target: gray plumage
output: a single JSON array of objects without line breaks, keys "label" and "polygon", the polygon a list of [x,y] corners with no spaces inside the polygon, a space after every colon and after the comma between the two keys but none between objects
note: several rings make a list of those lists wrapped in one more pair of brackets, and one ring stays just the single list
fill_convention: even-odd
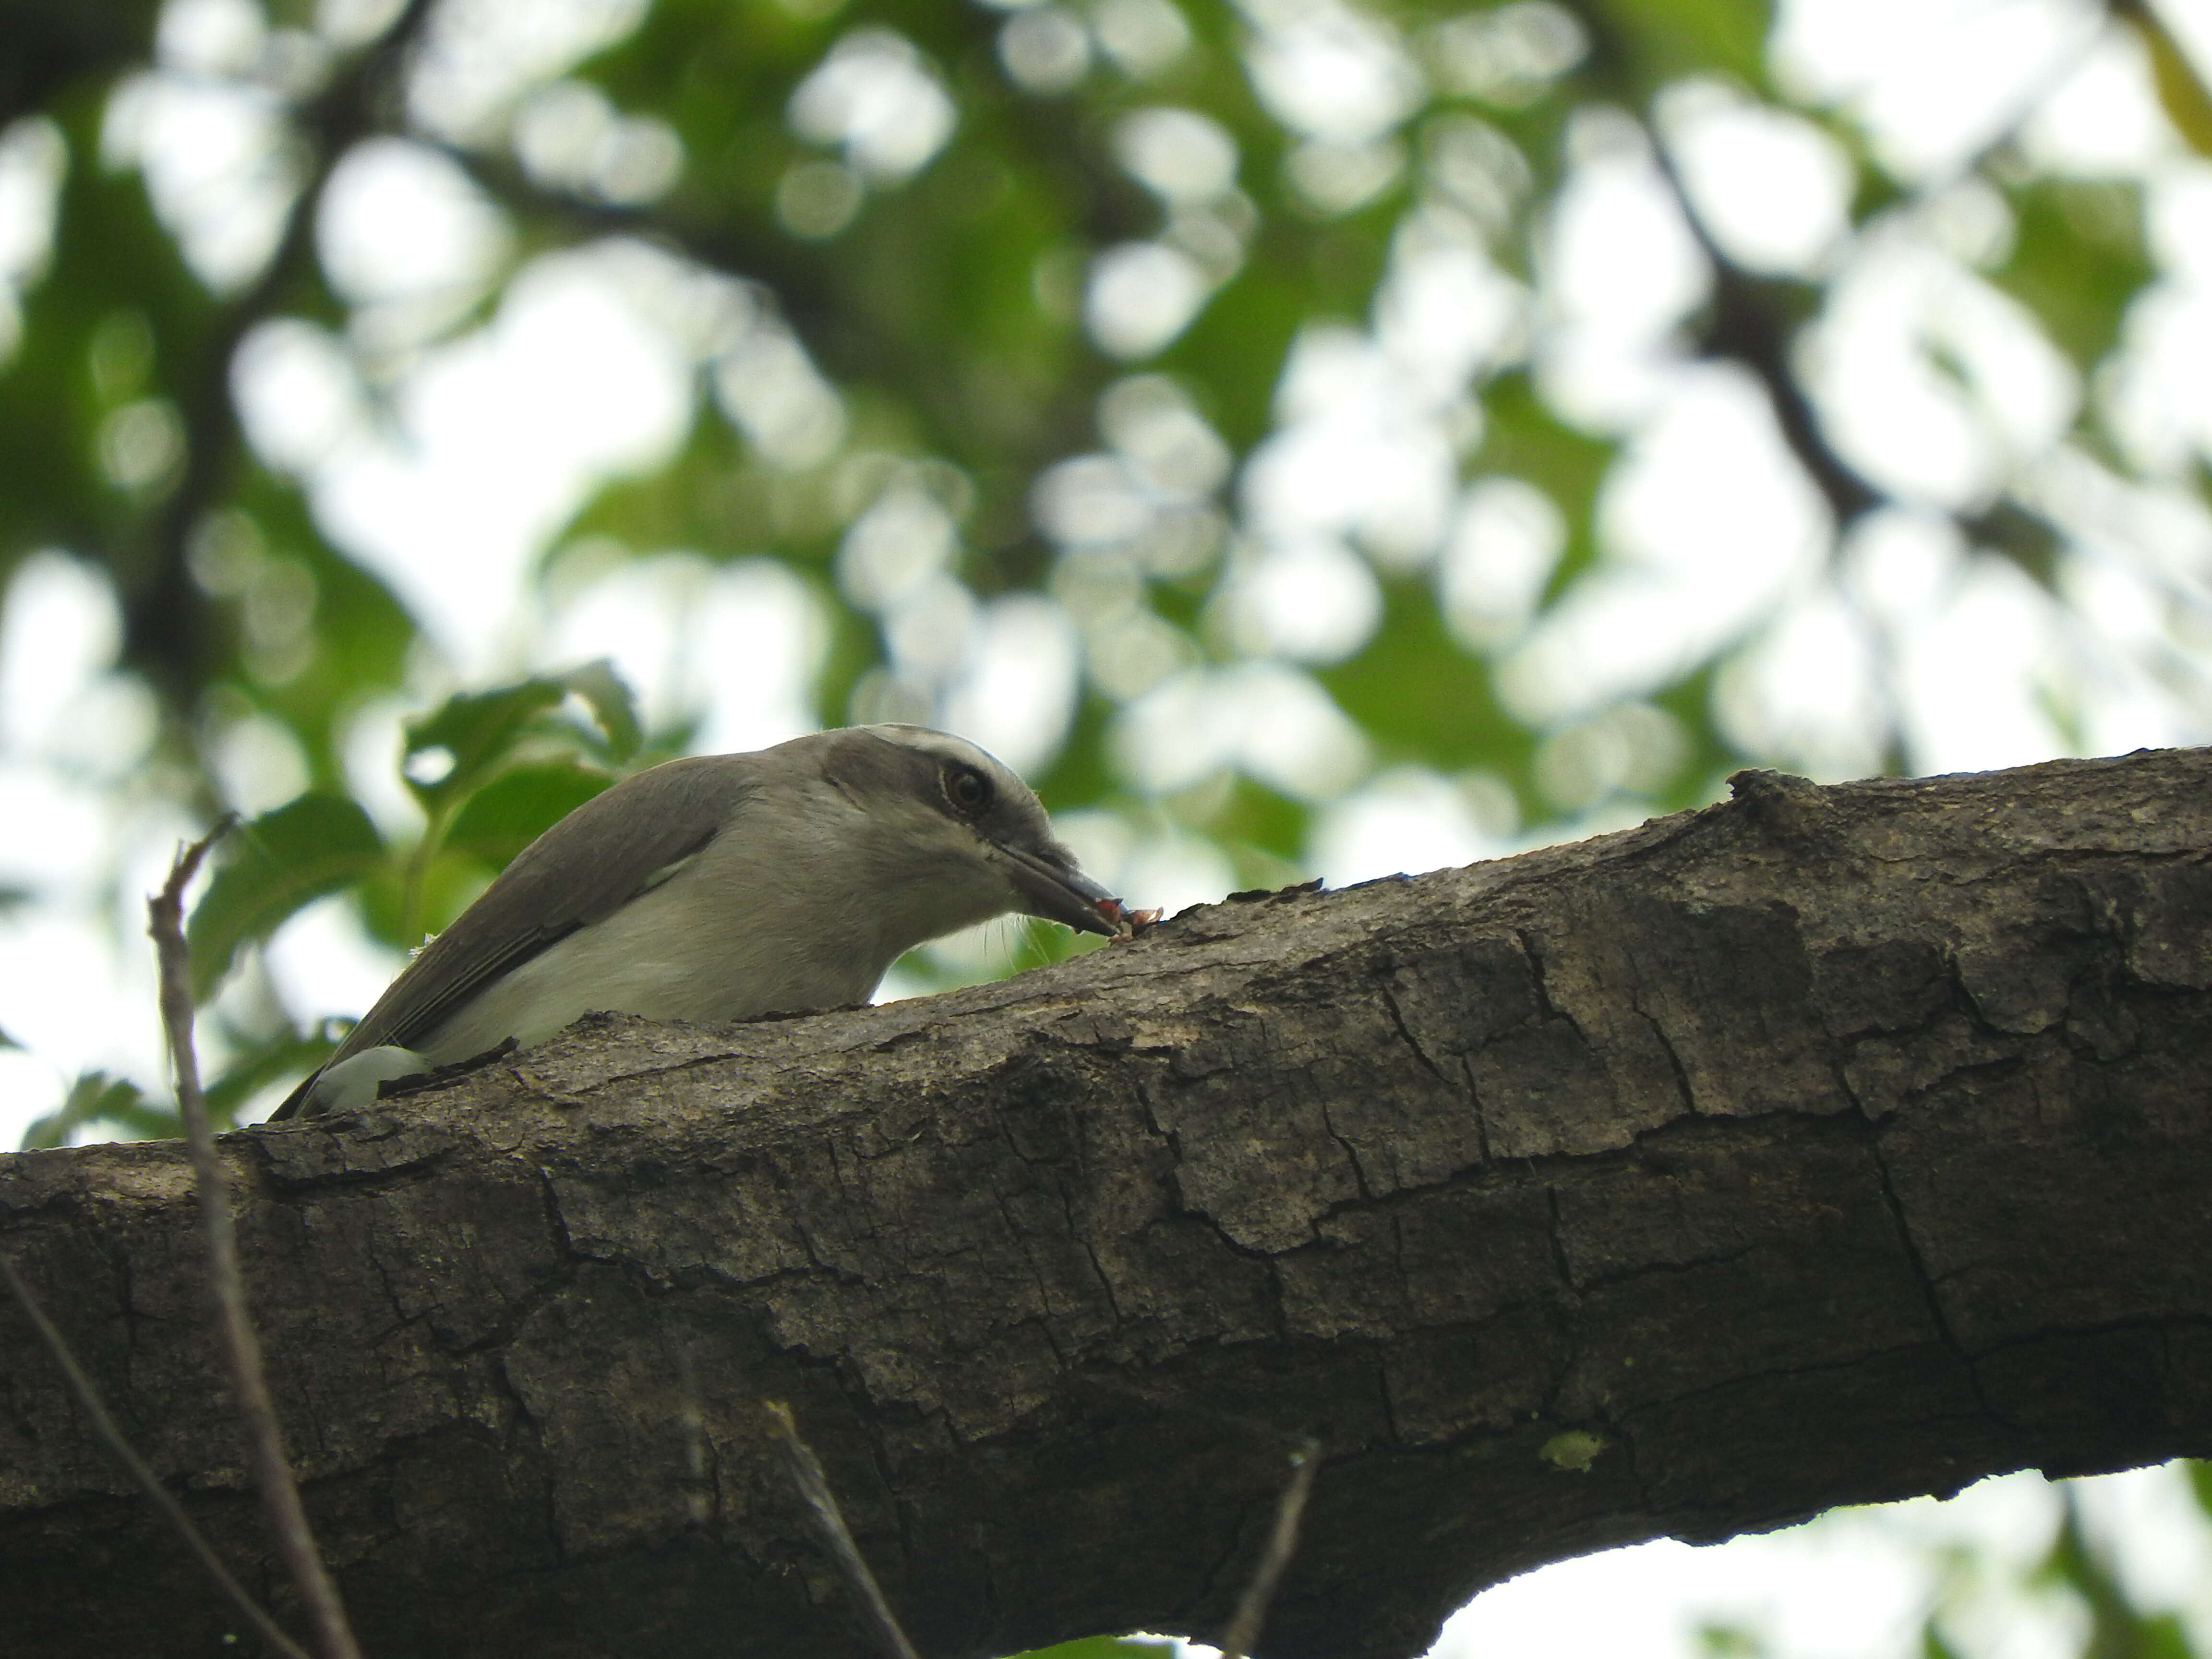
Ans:
[{"label": "gray plumage", "polygon": [[893,961],[914,945],[1017,910],[1108,935],[1123,929],[1119,907],[1053,836],[1043,808],[1019,777],[973,744],[925,727],[881,726],[822,732],[754,753],[678,759],[620,782],[573,811],[528,846],[460,917],[421,951],[325,1063],[277,1109],[278,1118],[364,1103],[381,1080],[477,1056],[509,1040],[526,1048],[593,1011],[705,1024],[866,1000]]}]

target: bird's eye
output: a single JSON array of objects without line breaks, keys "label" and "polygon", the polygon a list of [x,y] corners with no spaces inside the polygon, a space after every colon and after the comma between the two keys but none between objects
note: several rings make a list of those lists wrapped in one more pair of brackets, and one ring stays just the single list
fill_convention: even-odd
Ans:
[{"label": "bird's eye", "polygon": [[970,767],[957,765],[947,769],[944,785],[948,799],[956,809],[967,815],[979,814],[989,805],[993,793],[991,781],[980,772]]}]

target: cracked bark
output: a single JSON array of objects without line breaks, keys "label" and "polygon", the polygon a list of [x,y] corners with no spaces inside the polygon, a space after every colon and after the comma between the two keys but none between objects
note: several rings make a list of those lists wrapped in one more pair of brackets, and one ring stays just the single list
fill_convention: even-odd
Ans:
[{"label": "cracked bark", "polygon": [[[2212,753],[2183,750],[1965,778],[1814,787],[1753,774],[1729,805],[1466,871],[1191,911],[1136,944],[940,999],[707,1031],[602,1018],[478,1074],[363,1114],[227,1137],[252,1286],[313,1517],[371,1653],[400,1655],[860,1655],[863,1640],[768,1443],[757,1402],[789,1400],[899,1613],[932,1659],[983,1654],[1105,1629],[1217,1630],[1265,1531],[1289,1447],[1310,1434],[1328,1450],[1265,1650],[1285,1657],[1410,1654],[1480,1584],[1567,1553],[1666,1534],[1702,1540],[2029,1465],[2072,1474],[2212,1449]],[[0,1239],[70,1334],[128,1429],[248,1581],[273,1582],[201,1318],[200,1260],[181,1150],[151,1143],[0,1158]],[[0,1308],[0,1625],[10,1656],[215,1653],[227,1620],[88,1436],[11,1308]]]}]

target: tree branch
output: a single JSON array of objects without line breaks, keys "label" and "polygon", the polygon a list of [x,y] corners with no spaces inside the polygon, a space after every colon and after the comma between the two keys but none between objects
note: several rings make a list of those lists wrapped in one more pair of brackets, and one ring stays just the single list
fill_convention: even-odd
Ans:
[{"label": "tree branch", "polygon": [[0,1279],[52,1357],[94,1433],[161,1514],[212,1581],[261,1637],[287,1659],[309,1659],[309,1656],[264,1610],[240,1584],[170,1491],[135,1452],[58,1330],[52,1325],[4,1253],[0,1253]]},{"label": "tree branch", "polygon": [[[1560,1556],[1664,1534],[1705,1540],[2027,1466],[2080,1474],[2212,1449],[2212,753],[2198,750],[1829,789],[1747,774],[1733,802],[1585,843],[1407,881],[1206,908],[1068,963],[934,999],[709,1030],[600,1018],[455,1083],[363,1113],[224,1137],[277,1395],[319,1535],[367,1648],[379,1656],[869,1653],[757,1403],[792,1403],[865,1555],[921,1652],[962,1659],[1103,1630],[1222,1630],[1269,1532],[1286,1443],[1328,1444],[1267,1637],[1282,1659],[1411,1655],[1477,1587]],[[198,1320],[191,1172],[176,1146],[143,1143],[0,1158],[0,1236],[27,1277],[73,1291],[55,1315],[157,1469],[234,1560],[259,1551]],[[0,1309],[0,1617],[15,1657],[206,1651],[228,1609],[149,1539],[155,1526]]]}]

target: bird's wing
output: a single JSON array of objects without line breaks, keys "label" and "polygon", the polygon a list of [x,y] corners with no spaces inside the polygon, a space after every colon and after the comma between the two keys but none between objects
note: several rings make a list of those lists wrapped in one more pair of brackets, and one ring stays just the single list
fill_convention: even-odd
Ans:
[{"label": "bird's wing", "polygon": [[[757,757],[713,756],[669,762],[618,783],[574,811],[532,842],[459,917],[416,956],[335,1051],[329,1064],[381,1044],[413,1047],[487,986],[569,934],[605,918],[663,881],[706,846],[760,783]],[[272,1115],[272,1121],[294,1115],[315,1079],[311,1076]]]}]

